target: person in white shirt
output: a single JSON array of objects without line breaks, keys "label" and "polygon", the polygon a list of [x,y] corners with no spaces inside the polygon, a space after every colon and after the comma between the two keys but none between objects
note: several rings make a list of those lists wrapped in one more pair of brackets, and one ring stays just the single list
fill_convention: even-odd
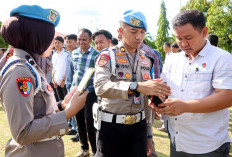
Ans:
[{"label": "person in white shirt", "polygon": [[206,38],[207,37],[208,29],[205,24],[205,18],[201,11],[193,10],[184,10],[177,15],[173,20],[173,28],[177,43],[183,51],[183,53],[172,54],[165,63],[162,74],[163,80],[167,85],[171,87],[172,95],[157,107],[151,104],[151,108],[162,114],[168,115],[168,131],[171,139],[170,154],[171,157],[229,157],[230,144],[231,140],[228,134],[228,130],[230,114],[228,108],[232,106],[232,57],[229,52],[213,46],[210,43]]},{"label": "person in white shirt", "polygon": [[66,72],[66,68],[67,64],[68,54],[64,48],[63,47],[64,43],[64,39],[62,37],[58,36],[55,38],[54,45],[56,50],[52,57],[53,70],[52,73],[52,82],[56,91],[60,101],[63,100],[67,93],[67,90],[65,86]]},{"label": "person in white shirt", "polygon": [[167,57],[171,55],[172,53],[171,48],[171,44],[169,42],[165,42],[163,45],[163,49],[165,53],[165,57],[164,62],[166,61]]}]

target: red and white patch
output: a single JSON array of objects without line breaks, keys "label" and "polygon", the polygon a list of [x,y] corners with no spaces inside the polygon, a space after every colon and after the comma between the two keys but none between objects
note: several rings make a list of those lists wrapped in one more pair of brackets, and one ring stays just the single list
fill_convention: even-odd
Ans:
[{"label": "red and white patch", "polygon": [[32,87],[32,82],[31,78],[27,77],[19,77],[21,78],[17,78],[16,81],[17,87],[20,93],[25,97],[26,97],[31,93]]},{"label": "red and white patch", "polygon": [[202,66],[204,69],[206,67],[206,63],[203,63]]},{"label": "red and white patch", "polygon": [[150,79],[150,75],[148,74],[144,74],[144,80],[149,80]]},{"label": "red and white patch", "polygon": [[100,57],[100,59],[110,60],[110,56],[107,54],[101,54]]}]

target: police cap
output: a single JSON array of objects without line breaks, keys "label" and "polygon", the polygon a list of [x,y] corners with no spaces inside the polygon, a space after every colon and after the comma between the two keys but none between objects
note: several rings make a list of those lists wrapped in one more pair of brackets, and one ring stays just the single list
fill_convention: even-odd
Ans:
[{"label": "police cap", "polygon": [[19,15],[35,19],[38,19],[52,23],[55,26],[57,26],[60,20],[60,15],[56,10],[52,9],[45,9],[37,5],[22,5],[14,9],[10,12],[10,16]]}]

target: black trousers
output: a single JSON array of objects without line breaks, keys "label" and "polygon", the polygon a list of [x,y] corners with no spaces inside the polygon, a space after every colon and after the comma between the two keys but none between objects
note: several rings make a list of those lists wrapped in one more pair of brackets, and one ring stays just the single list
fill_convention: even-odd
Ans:
[{"label": "black trousers", "polygon": [[[97,101],[97,97],[94,91],[91,92],[87,94],[86,103],[82,110],[80,110],[76,116],[77,123],[80,140],[82,150],[89,150],[88,140],[89,138],[89,140],[92,150],[93,153],[96,153],[96,130],[94,127],[93,115],[92,110],[93,104]],[[88,136],[88,138],[86,137]],[[87,134],[88,132],[88,135]]]},{"label": "black trousers", "polygon": [[60,86],[59,85],[56,89],[56,90],[59,100],[60,101],[64,100],[64,98],[67,94],[67,90],[65,85],[63,88]]},{"label": "black trousers", "polygon": [[176,149],[172,143],[170,145],[170,157],[229,157],[230,145],[230,143],[224,143],[224,144],[214,151],[204,154],[191,154],[183,152],[177,152]]},{"label": "black trousers", "polygon": [[55,87],[54,86],[52,82],[50,84],[53,89],[55,98],[57,103],[58,102],[60,101]]},{"label": "black trousers", "polygon": [[101,122],[101,128],[97,133],[97,152],[95,156],[96,157],[146,157],[147,155],[147,142],[146,121],[144,120],[140,122],[132,125],[117,124],[115,123]]}]

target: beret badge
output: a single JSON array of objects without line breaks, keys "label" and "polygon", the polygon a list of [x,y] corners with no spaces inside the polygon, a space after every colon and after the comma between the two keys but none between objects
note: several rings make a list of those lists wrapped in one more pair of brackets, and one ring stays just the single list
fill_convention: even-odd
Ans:
[{"label": "beret badge", "polygon": [[139,27],[140,25],[140,20],[138,20],[134,18],[131,17],[131,21],[130,22],[131,24]]},{"label": "beret badge", "polygon": [[56,11],[52,10],[50,10],[48,17],[47,15],[47,19],[48,19],[52,22],[56,22],[57,18],[59,15]]}]

